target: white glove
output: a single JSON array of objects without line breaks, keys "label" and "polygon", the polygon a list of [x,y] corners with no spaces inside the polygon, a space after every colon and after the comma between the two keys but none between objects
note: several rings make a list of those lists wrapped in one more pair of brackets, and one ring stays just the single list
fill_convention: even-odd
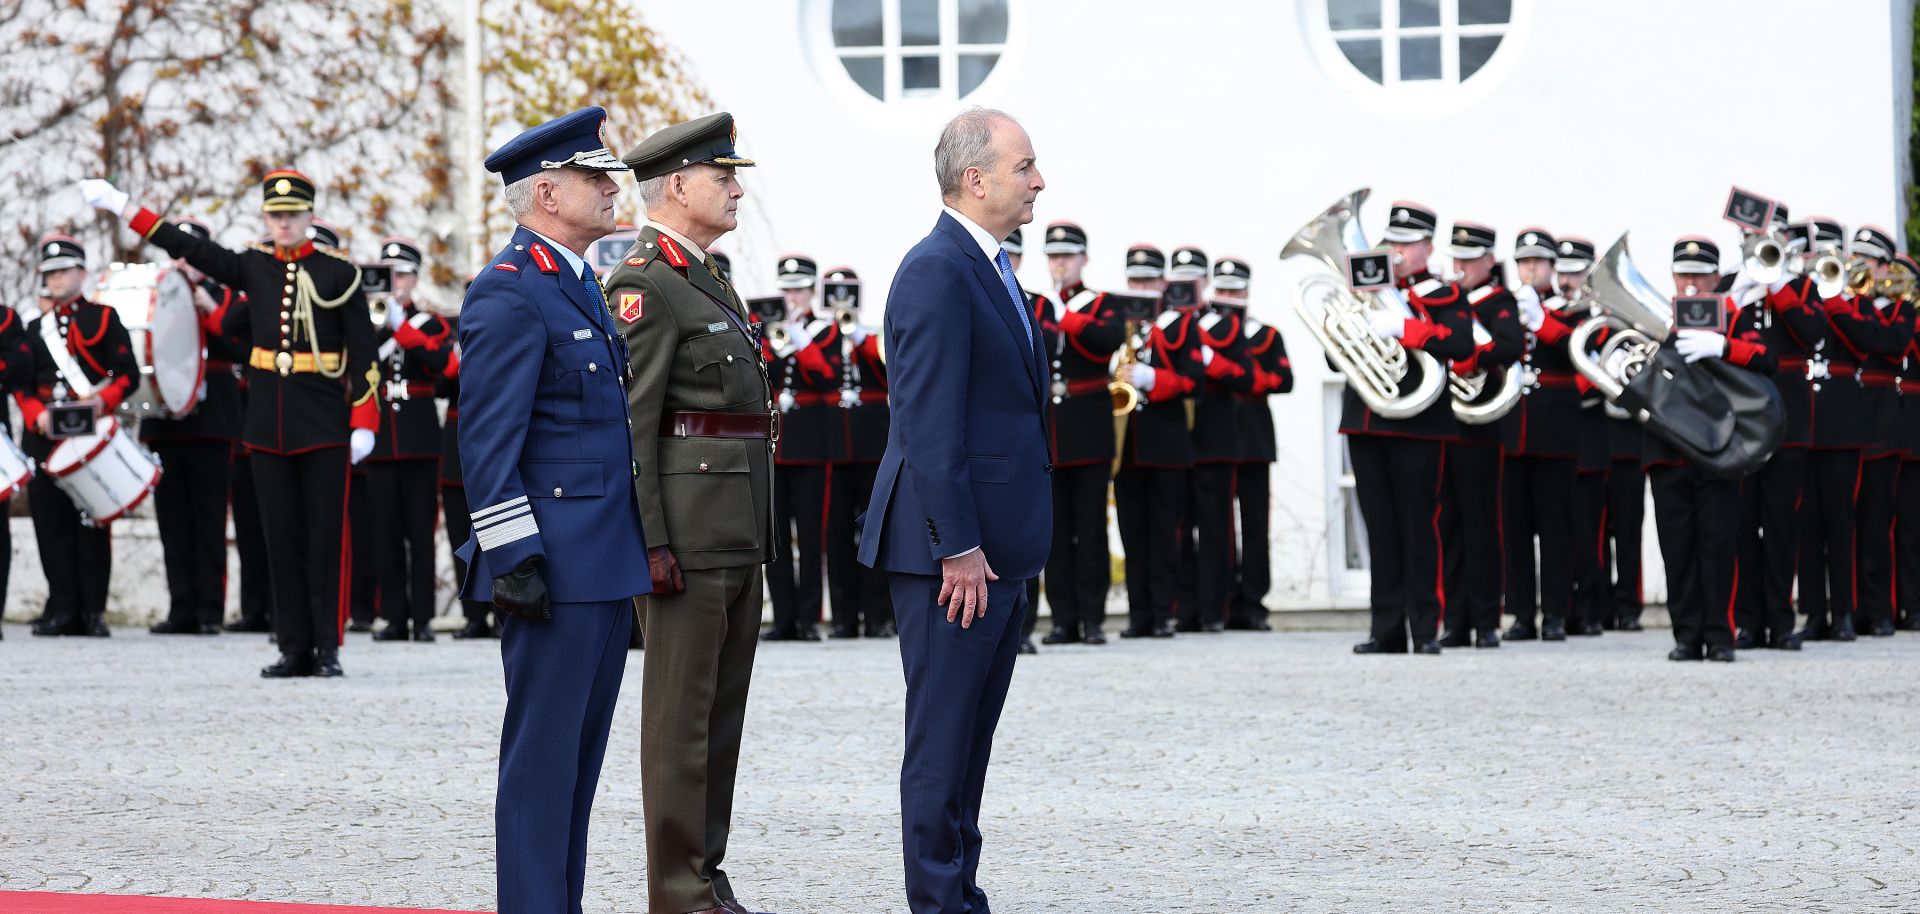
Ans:
[{"label": "white glove", "polygon": [[855,325],[848,335],[850,340],[854,346],[858,346],[863,345],[865,340],[869,337],[870,333],[865,326]]},{"label": "white glove", "polygon": [[1877,310],[1885,310],[1893,304],[1894,300],[1889,297],[1881,296],[1875,298],[1874,304]]},{"label": "white glove", "polygon": [[1405,328],[1405,318],[1383,310],[1369,310],[1367,317],[1368,323],[1375,334],[1382,339],[1398,339],[1403,336]]},{"label": "white glove", "polygon": [[1150,366],[1136,363],[1131,367],[1129,379],[1135,388],[1144,393],[1149,392],[1153,389],[1155,380],[1155,370]]},{"label": "white glove", "polygon": [[1521,321],[1528,331],[1538,331],[1544,322],[1545,311],[1539,297],[1538,291],[1530,286],[1524,284],[1514,291]]},{"label": "white glove", "polygon": [[405,308],[398,300],[389,300],[386,312],[387,322],[390,330],[397,330],[405,320]]},{"label": "white glove", "polygon": [[1795,277],[1784,273],[1781,277],[1768,285],[1768,293],[1777,293],[1787,286],[1787,284]]},{"label": "white glove", "polygon": [[1726,354],[1728,342],[1726,336],[1713,331],[1693,329],[1678,330],[1675,348],[1685,359],[1690,364],[1706,358],[1718,358]]},{"label": "white glove", "polygon": [[1746,292],[1758,284],[1743,270],[1736,274],[1732,284],[1726,294],[1731,297],[1737,302],[1744,302]]},{"label": "white glove", "polygon": [[86,179],[79,182],[79,189],[86,203],[98,209],[117,215],[123,212],[129,201],[129,195],[118,189],[108,181],[100,179]]},{"label": "white glove", "polygon": [[796,351],[811,344],[813,340],[813,333],[808,329],[810,320],[803,318],[787,322],[792,348]]},{"label": "white glove", "polygon": [[375,445],[376,436],[374,431],[365,429],[355,429],[351,432],[350,441],[350,455],[351,463],[358,464],[371,453]]},{"label": "white glove", "polygon": [[1201,359],[1204,367],[1210,365],[1214,358],[1214,350],[1209,346],[1201,346]]},{"label": "white glove", "polygon": [[1610,378],[1621,379],[1625,363],[1630,357],[1628,353],[1621,349],[1617,349],[1606,357],[1603,366],[1605,372]]}]

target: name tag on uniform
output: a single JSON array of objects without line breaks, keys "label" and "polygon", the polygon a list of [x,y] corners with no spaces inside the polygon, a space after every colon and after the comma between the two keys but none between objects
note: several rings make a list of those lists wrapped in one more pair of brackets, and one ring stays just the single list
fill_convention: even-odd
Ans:
[{"label": "name tag on uniform", "polygon": [[578,340],[591,339],[594,333],[588,329],[580,329],[573,332],[573,339]]},{"label": "name tag on uniform", "polygon": [[717,333],[729,329],[729,325],[725,321],[710,323],[707,327],[708,333]]}]

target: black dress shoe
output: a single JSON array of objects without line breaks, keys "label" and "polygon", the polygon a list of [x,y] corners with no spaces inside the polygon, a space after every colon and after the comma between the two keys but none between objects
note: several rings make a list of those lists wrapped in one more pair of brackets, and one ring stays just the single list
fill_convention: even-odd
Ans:
[{"label": "black dress shoe", "polygon": [[374,633],[371,637],[373,641],[384,642],[405,641],[409,639],[408,626],[404,623],[390,623],[384,628]]},{"label": "black dress shoe", "polygon": [[1771,640],[1767,647],[1778,650],[1797,651],[1802,650],[1802,642],[1798,636],[1792,634],[1777,637]]},{"label": "black dress shoe", "polygon": [[1851,617],[1843,617],[1833,630],[1831,634],[1831,640],[1846,642],[1855,641],[1857,637]]},{"label": "black dress shoe", "polygon": [[336,678],[344,675],[342,668],[339,661],[337,649],[323,649],[316,652],[313,675],[322,678]]},{"label": "black dress shoe", "polygon": [[1082,639],[1082,644],[1097,646],[1106,644],[1107,640],[1103,632],[1097,630],[1086,633]]},{"label": "black dress shoe", "polygon": [[1754,635],[1745,631],[1741,631],[1736,636],[1733,643],[1734,649],[1743,650],[1754,649],[1761,646]]},{"label": "black dress shoe", "polygon": [[1040,640],[1042,644],[1052,645],[1078,643],[1081,639],[1080,633],[1062,628],[1054,628]]},{"label": "black dress shoe", "polygon": [[1543,641],[1566,641],[1567,634],[1564,621],[1556,618],[1544,620],[1539,638]]},{"label": "black dress shoe", "polygon": [[832,639],[842,640],[847,639],[855,639],[859,637],[859,632],[857,628],[836,626],[832,628],[829,633],[828,637]]},{"label": "black dress shoe", "polygon": [[279,660],[259,671],[262,678],[302,678],[314,675],[314,663],[311,656],[303,655],[282,654]]},{"label": "black dress shoe", "polygon": [[1202,630],[1201,626],[1195,623],[1189,623],[1183,622],[1176,625],[1173,630],[1178,633],[1197,633]]},{"label": "black dress shoe", "polygon": [[1496,648],[1500,647],[1501,641],[1498,631],[1490,629],[1477,635],[1474,644],[1475,648]]},{"label": "black dress shoe", "polygon": [[349,621],[346,631],[350,633],[364,633],[373,631],[373,623],[356,620]]},{"label": "black dress shoe", "polygon": [[797,640],[796,635],[789,629],[783,629],[774,626],[761,633],[761,641],[788,641]]},{"label": "black dress shoe", "polygon": [[228,623],[223,627],[225,631],[233,633],[262,633],[271,631],[271,625],[263,618],[253,618],[243,617],[233,622]]},{"label": "black dress shoe", "polygon": [[1037,648],[1031,638],[1023,638],[1018,649],[1018,653],[1023,655],[1032,654],[1038,654]]},{"label": "black dress shoe", "polygon": [[1531,622],[1523,621],[1516,621],[1507,631],[1504,636],[1506,641],[1525,641],[1538,640],[1539,634]]},{"label": "black dress shoe", "polygon": [[411,640],[415,642],[430,643],[436,641],[436,636],[428,623],[417,623],[412,632]]},{"label": "black dress shoe", "polygon": [[1644,631],[1642,624],[1638,618],[1623,618],[1617,621],[1617,630],[1621,631],[1636,632]]},{"label": "black dress shoe", "polygon": [[1217,621],[1211,621],[1202,624],[1201,631],[1205,633],[1220,633],[1224,631],[1224,623]]},{"label": "black dress shoe", "polygon": [[803,625],[799,629],[794,640],[810,642],[818,642],[822,641],[822,637],[816,625]]},{"label": "black dress shoe", "polygon": [[1579,635],[1589,637],[1604,635],[1605,629],[1601,624],[1594,622],[1587,622],[1582,625],[1578,633]]},{"label": "black dress shoe", "polygon": [[110,637],[111,631],[102,618],[94,617],[83,622],[74,630],[70,633],[78,636],[100,638]]},{"label": "black dress shoe", "polygon": [[1827,640],[1828,634],[1825,625],[1816,625],[1810,622],[1794,633],[1794,637],[1803,642]]},{"label": "black dress shoe", "polygon": [[1884,620],[1876,622],[1868,633],[1870,637],[1891,637],[1895,635],[1895,629],[1891,621]]},{"label": "black dress shoe", "polygon": [[1671,661],[1696,661],[1702,659],[1702,653],[1699,648],[1680,646],[1676,646],[1666,657]]},{"label": "black dress shoe", "polygon": [[30,630],[32,635],[44,637],[62,636],[69,633],[71,625],[71,620],[56,618],[43,618],[33,623]]},{"label": "black dress shoe", "polygon": [[176,623],[170,620],[164,620],[149,626],[149,634],[162,635],[187,635],[200,634],[200,626],[196,624],[186,624]]},{"label": "black dress shoe", "polygon": [[1472,635],[1465,627],[1458,627],[1448,632],[1441,638],[1439,643],[1443,647],[1457,648],[1470,646]]},{"label": "black dress shoe", "polygon": [[1353,646],[1352,651],[1356,654],[1406,654],[1406,648],[1404,644],[1398,645],[1385,645],[1375,639],[1370,639]]},{"label": "black dress shoe", "polygon": [[1130,626],[1119,631],[1119,638],[1128,639],[1150,637],[1153,632],[1149,629],[1144,629]]},{"label": "black dress shoe", "polygon": [[1734,662],[1736,655],[1735,649],[1727,645],[1717,645],[1708,649],[1705,659],[1714,662]]},{"label": "black dress shoe", "polygon": [[1413,648],[1413,653],[1418,654],[1426,654],[1437,655],[1442,652],[1442,646],[1436,641],[1423,641],[1415,644]]},{"label": "black dress shoe", "polygon": [[1176,632],[1175,626],[1170,623],[1164,623],[1154,629],[1149,637],[1155,638],[1171,638],[1175,636]]},{"label": "black dress shoe", "polygon": [[222,626],[210,623],[205,623],[198,626],[198,634],[203,635],[218,635],[222,633]]},{"label": "black dress shoe", "polygon": [[483,639],[488,639],[497,637],[486,619],[471,619],[460,629],[453,633],[452,637],[456,640]]},{"label": "black dress shoe", "polygon": [[873,625],[869,625],[865,631],[865,637],[872,638],[890,638],[897,637],[897,630],[893,622],[888,621]]}]

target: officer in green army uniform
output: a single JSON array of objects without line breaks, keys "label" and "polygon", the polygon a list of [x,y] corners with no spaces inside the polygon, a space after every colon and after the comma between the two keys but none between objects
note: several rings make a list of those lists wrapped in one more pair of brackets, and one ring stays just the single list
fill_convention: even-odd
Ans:
[{"label": "officer in green army uniform", "polygon": [[743,194],[734,169],[755,164],[735,154],[732,116],[720,113],[660,130],[626,154],[649,220],[628,255],[607,280],[606,295],[628,342],[635,379],[629,390],[636,486],[655,592],[639,601],[647,654],[642,676],[642,781],[650,911],[745,912],[720,865],[725,853],[745,708],[761,617],[763,565],[771,559],[771,455],[775,432],[762,345],[745,308],[710,253],[715,240],[737,226],[736,207]]}]

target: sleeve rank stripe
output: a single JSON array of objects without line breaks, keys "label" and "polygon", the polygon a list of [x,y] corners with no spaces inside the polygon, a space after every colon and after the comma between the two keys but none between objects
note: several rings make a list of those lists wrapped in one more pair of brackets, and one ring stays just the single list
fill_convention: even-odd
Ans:
[{"label": "sleeve rank stripe", "polygon": [[478,523],[480,519],[496,512],[528,502],[528,497],[523,495],[516,498],[487,507],[470,513],[470,517],[473,522]]},{"label": "sleeve rank stripe", "polygon": [[517,507],[496,515],[474,522],[475,530],[490,526],[532,513],[530,504],[529,504]]},{"label": "sleeve rank stripe", "polygon": [[530,515],[517,518],[508,523],[486,528],[477,529],[475,534],[483,551],[494,549],[538,534],[539,530],[533,517]]}]

